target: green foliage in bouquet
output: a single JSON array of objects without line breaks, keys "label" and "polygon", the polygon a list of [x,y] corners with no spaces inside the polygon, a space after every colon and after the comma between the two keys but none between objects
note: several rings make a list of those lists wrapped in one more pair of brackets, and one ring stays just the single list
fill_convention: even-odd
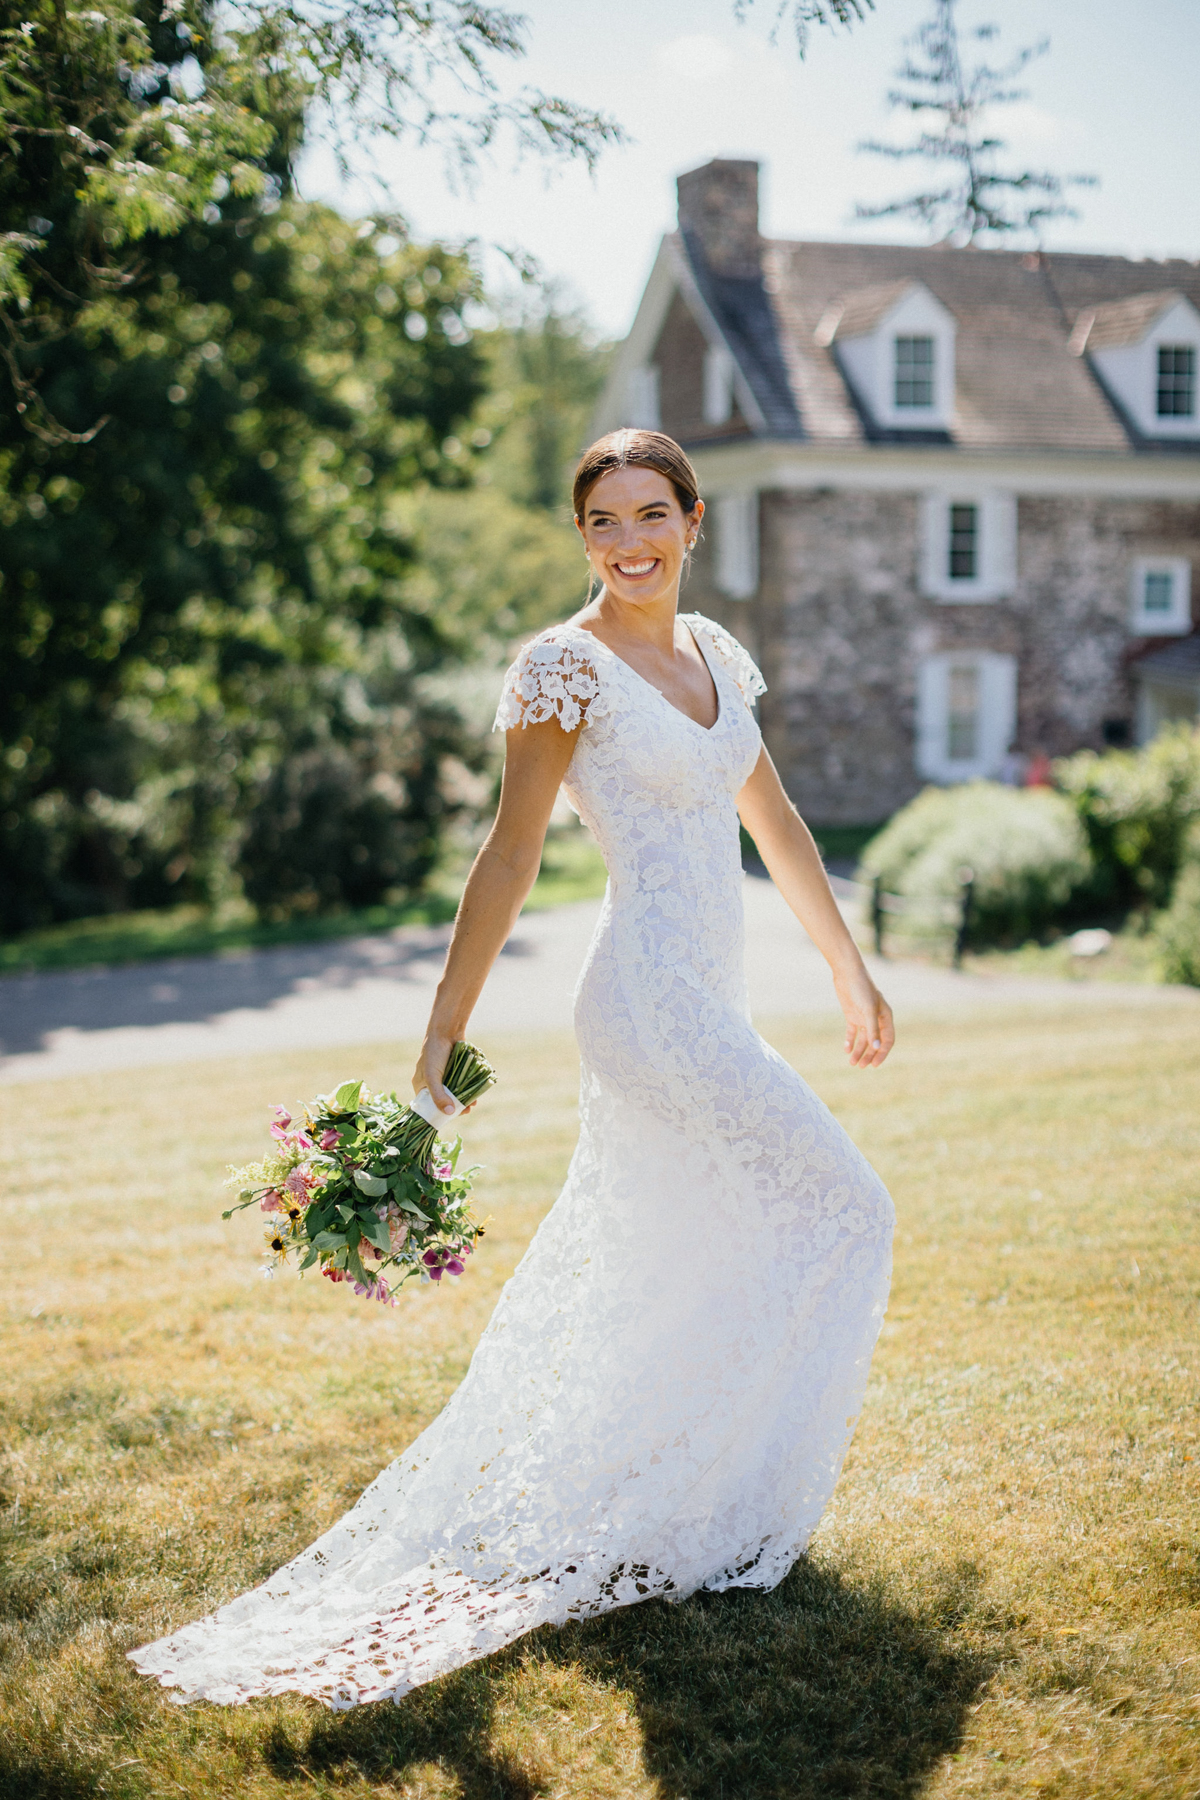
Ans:
[{"label": "green foliage in bouquet", "polygon": [[[437,1128],[394,1094],[373,1094],[359,1081],[349,1081],[305,1106],[303,1127],[296,1128],[290,1112],[278,1106],[271,1132],[276,1148],[261,1160],[230,1172],[229,1184],[239,1189],[239,1204],[223,1214],[224,1219],[256,1202],[272,1219],[266,1234],[269,1276],[296,1256],[301,1274],[316,1265],[330,1281],[352,1283],[357,1294],[389,1304],[405,1279],[439,1282],[444,1274],[462,1275],[466,1257],[483,1231],[469,1204],[475,1169],[458,1170],[462,1139],[449,1143],[439,1138]],[[454,1045],[442,1080],[463,1106],[471,1105],[495,1080],[494,1070],[472,1045]]]}]

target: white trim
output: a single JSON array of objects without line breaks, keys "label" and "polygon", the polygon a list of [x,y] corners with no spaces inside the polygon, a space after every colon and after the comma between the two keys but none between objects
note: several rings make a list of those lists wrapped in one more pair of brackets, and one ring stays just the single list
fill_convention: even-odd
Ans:
[{"label": "white trim", "polygon": [[[1130,608],[1129,623],[1131,631],[1144,636],[1189,635],[1192,629],[1190,597],[1190,563],[1187,558],[1167,557],[1139,557],[1134,560],[1130,573]],[[1147,612],[1146,607],[1147,577],[1164,577],[1170,583],[1170,609],[1164,612]]]},{"label": "white trim", "polygon": [[[947,785],[996,776],[1001,772],[1016,730],[1017,659],[1012,655],[989,652],[945,652],[922,657],[917,667],[917,702],[916,763],[918,773],[925,779]],[[965,756],[951,756],[950,705],[952,671],[962,668],[973,673],[978,685],[978,711],[973,753]]]},{"label": "white trim", "polygon": [[729,421],[733,411],[734,367],[733,359],[727,348],[710,346],[705,353],[703,367],[703,395],[702,416],[707,424],[719,424]]},{"label": "white trim", "polygon": [[[944,603],[986,603],[1009,597],[1015,589],[1017,572],[1017,496],[1005,491],[955,488],[928,492],[921,499],[921,592]],[[951,508],[957,504],[973,505],[977,510],[976,573],[972,578],[954,577],[950,572],[950,532]]]},{"label": "white trim", "polygon": [[624,412],[626,423],[631,426],[656,431],[661,428],[661,416],[659,392],[659,369],[655,365],[646,363],[631,369],[627,380]]},{"label": "white trim", "polygon": [[610,371],[593,416],[591,436],[595,438],[632,423],[628,413],[631,384],[636,381],[636,371],[649,365],[678,286],[676,260],[669,239],[663,238],[629,333],[616,350]]},{"label": "white trim", "polygon": [[759,523],[757,490],[718,495],[712,502],[711,516],[714,522],[716,586],[730,599],[741,601],[751,598],[757,592],[759,577]]},{"label": "white trim", "polygon": [[993,487],[1028,495],[1086,495],[1190,501],[1200,501],[1200,456],[1147,457],[1131,452],[1049,452],[1033,447],[1026,451],[965,450],[950,445],[785,445],[778,442],[747,439],[720,445],[692,447],[690,454],[705,491],[719,491],[752,486],[765,490],[808,492],[817,488],[888,493]]}]

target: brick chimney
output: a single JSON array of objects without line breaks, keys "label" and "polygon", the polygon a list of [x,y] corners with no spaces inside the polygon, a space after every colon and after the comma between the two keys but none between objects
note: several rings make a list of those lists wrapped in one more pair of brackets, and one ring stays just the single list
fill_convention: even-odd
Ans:
[{"label": "brick chimney", "polygon": [[759,165],[756,161],[716,159],[677,178],[679,228],[697,241],[713,274],[752,279],[761,273],[761,242],[758,225],[758,195]]}]

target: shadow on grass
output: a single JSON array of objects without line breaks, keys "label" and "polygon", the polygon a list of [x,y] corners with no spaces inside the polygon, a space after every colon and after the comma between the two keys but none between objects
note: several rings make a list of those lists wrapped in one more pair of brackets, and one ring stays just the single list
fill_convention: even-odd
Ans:
[{"label": "shadow on grass", "polygon": [[399,1785],[414,1765],[434,1763],[457,1778],[464,1800],[530,1800],[561,1784],[564,1770],[529,1768],[492,1741],[493,1714],[506,1682],[523,1667],[577,1671],[585,1682],[620,1691],[633,1704],[642,1730],[644,1763],[664,1800],[793,1800],[862,1795],[875,1800],[908,1800],[922,1789],[935,1763],[958,1746],[967,1709],[991,1671],[989,1658],[947,1644],[947,1632],[970,1610],[979,1575],[970,1567],[948,1573],[919,1614],[815,1561],[802,1561],[776,1592],[697,1596],[677,1606],[654,1601],[560,1630],[545,1629],[495,1657],[416,1692],[396,1706],[381,1704],[316,1724],[301,1744],[279,1729],[267,1747],[268,1760],[279,1777],[303,1772]]}]

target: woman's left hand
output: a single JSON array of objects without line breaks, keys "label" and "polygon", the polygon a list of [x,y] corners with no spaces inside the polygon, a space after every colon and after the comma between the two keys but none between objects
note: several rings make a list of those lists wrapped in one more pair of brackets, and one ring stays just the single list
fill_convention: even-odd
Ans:
[{"label": "woman's left hand", "polygon": [[895,1043],[895,1030],[891,1008],[873,983],[865,967],[860,963],[858,968],[844,975],[834,977],[835,990],[846,1020],[845,1048],[851,1065],[862,1068],[877,1067],[883,1063]]}]

